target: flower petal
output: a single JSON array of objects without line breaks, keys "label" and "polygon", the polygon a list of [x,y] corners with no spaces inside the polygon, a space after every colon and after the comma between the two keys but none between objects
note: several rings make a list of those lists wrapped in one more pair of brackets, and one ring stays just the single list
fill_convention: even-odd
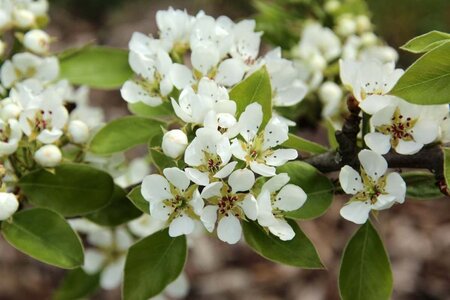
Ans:
[{"label": "flower petal", "polygon": [[369,216],[369,214],[371,210],[371,206],[368,202],[358,201],[353,201],[355,202],[350,202],[343,207],[341,208],[340,213],[342,217],[357,224],[364,224],[367,220]]},{"label": "flower petal", "polygon": [[290,178],[287,173],[281,173],[271,178],[267,181],[266,181],[262,187],[262,190],[265,190],[271,193],[273,193],[279,190],[285,185],[289,182]]},{"label": "flower petal", "polygon": [[233,161],[222,167],[214,176],[216,178],[224,178],[228,176],[232,173],[238,162],[237,161]]},{"label": "flower petal", "polygon": [[220,196],[221,194],[221,189],[223,185],[222,182],[214,182],[204,187],[201,193],[201,197],[204,199],[208,199],[215,196]]},{"label": "flower petal", "polygon": [[245,67],[243,63],[240,59],[230,58],[232,59],[227,59],[222,62],[219,66],[215,78],[216,82],[220,84],[220,85],[229,86],[235,85],[237,83],[243,78],[245,71]]},{"label": "flower petal", "polygon": [[386,95],[370,95],[362,101],[359,106],[360,106],[361,110],[371,115],[375,114],[376,113],[382,109],[385,108],[390,105],[395,105],[396,103],[396,99],[397,98]]},{"label": "flower petal", "polygon": [[363,189],[363,186],[361,177],[359,173],[351,167],[347,165],[343,166],[345,167],[342,167],[340,172],[339,177],[340,184],[345,193],[350,194],[355,194]]},{"label": "flower petal", "polygon": [[388,166],[386,160],[379,154],[373,151],[367,150],[363,150],[359,152],[358,157],[360,161],[362,166],[367,174],[376,182],[381,176],[385,174]]},{"label": "flower petal", "polygon": [[288,132],[289,130],[287,124],[280,121],[280,118],[274,117],[269,120],[264,130],[264,134],[263,149],[264,150],[277,146],[288,140]]},{"label": "flower petal", "polygon": [[267,165],[274,166],[280,166],[286,163],[287,161],[296,159],[298,157],[298,153],[297,150],[293,149],[277,149],[269,156],[265,158],[265,161]]},{"label": "flower petal", "polygon": [[277,195],[275,201],[273,205],[274,207],[284,211],[292,211],[297,209],[301,207],[306,202],[307,196],[303,189],[293,184],[286,184],[280,191]]},{"label": "flower petal", "polygon": [[186,191],[189,186],[190,182],[189,178],[187,177],[185,172],[176,167],[171,167],[173,168],[165,168],[163,171],[164,176],[166,177],[168,181],[172,184],[179,190],[182,192]]},{"label": "flower petal", "polygon": [[180,90],[194,83],[194,79],[191,71],[187,66],[176,63],[175,63],[171,66],[170,71],[170,77],[173,84],[176,88]]},{"label": "flower petal", "polygon": [[200,185],[201,186],[205,186],[209,184],[209,177],[207,172],[202,172],[197,169],[193,168],[186,168],[185,171],[187,177],[196,184]]},{"label": "flower petal", "polygon": [[215,205],[207,205],[203,210],[200,218],[206,229],[210,232],[214,231],[215,224],[217,220],[217,213],[218,207]]},{"label": "flower petal", "polygon": [[263,176],[267,177],[271,177],[275,175],[276,175],[276,169],[273,167],[267,166],[267,165],[255,162],[251,162],[250,165],[251,170],[256,173]]},{"label": "flower petal", "polygon": [[141,193],[145,200],[150,201],[159,201],[163,200],[170,199],[174,196],[170,192],[170,187],[169,183],[163,176],[154,174],[144,177],[141,188]]},{"label": "flower petal", "polygon": [[175,237],[192,233],[194,229],[195,225],[194,221],[191,218],[184,214],[183,214],[173,219],[169,226],[169,234],[171,237]]},{"label": "flower petal", "polygon": [[241,170],[236,170],[232,173],[231,174],[228,179],[228,183],[231,187],[233,193],[241,192],[250,190],[253,186],[255,182],[255,176],[253,172],[248,169],[239,169]]},{"label": "flower petal", "polygon": [[251,220],[256,220],[258,216],[258,207],[257,202],[255,198],[252,194],[247,194],[242,202],[239,202],[239,204],[242,208],[247,218]]},{"label": "flower petal", "polygon": [[217,229],[217,234],[219,239],[227,243],[231,244],[235,244],[240,240],[242,233],[242,228],[239,219],[233,215],[228,215],[230,216],[225,216],[219,221]]},{"label": "flower petal", "polygon": [[395,196],[395,200],[399,203],[403,203],[405,199],[406,187],[405,181],[403,179],[398,173],[390,173],[386,178],[386,182],[385,191],[391,195]]},{"label": "flower petal", "polygon": [[424,145],[421,143],[420,143],[413,141],[409,141],[399,140],[398,144],[395,148],[395,151],[400,154],[407,155],[409,155],[414,154],[418,152],[422,149]]},{"label": "flower petal", "polygon": [[259,130],[263,117],[263,113],[261,105],[258,103],[253,103],[248,105],[245,110],[241,115],[239,119],[239,123],[240,133],[246,142],[251,142]]},{"label": "flower petal", "polygon": [[276,222],[268,227],[270,232],[284,241],[292,240],[295,236],[295,233],[291,226],[288,224],[286,220],[282,219],[277,219]]},{"label": "flower petal", "polygon": [[383,134],[381,133],[375,132],[373,133],[369,133],[364,136],[364,140],[369,148],[377,153],[381,154],[385,154],[390,150],[391,146],[390,139],[392,138],[388,135]]}]

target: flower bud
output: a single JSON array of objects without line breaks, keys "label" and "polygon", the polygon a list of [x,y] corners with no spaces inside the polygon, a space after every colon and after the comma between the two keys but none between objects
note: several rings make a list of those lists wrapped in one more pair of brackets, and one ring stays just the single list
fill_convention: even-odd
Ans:
[{"label": "flower bud", "polygon": [[371,23],[369,18],[365,15],[360,15],[358,16],[357,16],[355,21],[356,23],[356,27],[357,31],[362,33],[363,32],[370,30],[371,26]]},{"label": "flower bud", "polygon": [[48,52],[49,50],[50,41],[50,37],[47,33],[43,31],[38,29],[34,29],[27,32],[24,36],[23,43],[25,47],[29,50],[38,54],[44,54]]},{"label": "flower bud", "polygon": [[19,203],[16,197],[13,193],[10,193],[0,192],[0,221],[3,221],[7,219],[13,215],[17,210],[19,205]]},{"label": "flower bud", "polygon": [[324,103],[324,107],[322,113],[323,116],[331,116],[338,112],[339,107],[343,94],[341,89],[335,82],[327,81],[322,84],[319,90],[319,96],[320,100]]},{"label": "flower bud", "polygon": [[4,10],[0,10],[0,31],[4,31],[8,29],[8,28],[11,24],[11,16]]},{"label": "flower bud", "polygon": [[178,129],[174,129],[176,130],[171,130],[164,134],[162,141],[162,149],[164,154],[172,158],[176,158],[182,155],[188,144],[188,140],[186,134],[182,131]]},{"label": "flower bud", "polygon": [[315,70],[322,70],[326,68],[327,63],[324,57],[321,55],[317,53],[315,53],[310,59],[310,63],[311,67]]},{"label": "flower bud", "polygon": [[77,144],[81,144],[87,142],[89,138],[89,129],[87,125],[83,122],[78,120],[74,120],[70,122],[68,126],[68,134],[71,141]]},{"label": "flower bud", "polygon": [[15,119],[19,116],[22,110],[21,109],[19,106],[13,103],[7,103],[0,111],[0,118],[4,120]]},{"label": "flower bud", "polygon": [[336,30],[337,33],[342,36],[348,36],[354,34],[356,30],[356,22],[352,19],[348,17],[344,17],[340,19],[339,18]]},{"label": "flower bud", "polygon": [[377,41],[377,39],[376,35],[372,32],[367,32],[361,35],[361,40],[363,44],[363,45],[368,46],[375,45]]},{"label": "flower bud", "polygon": [[340,5],[341,5],[339,1],[335,0],[329,0],[331,1],[327,1],[324,6],[325,11],[329,13],[334,13],[338,8],[339,10]]},{"label": "flower bud", "polygon": [[49,144],[51,145],[45,145],[35,152],[34,157],[35,161],[39,164],[44,167],[54,167],[58,165],[61,161],[62,159],[62,154],[60,150],[57,146],[53,145]]},{"label": "flower bud", "polygon": [[21,9],[16,9],[13,14],[16,25],[21,28],[28,28],[32,26],[35,22],[35,17],[33,13],[27,10]]}]

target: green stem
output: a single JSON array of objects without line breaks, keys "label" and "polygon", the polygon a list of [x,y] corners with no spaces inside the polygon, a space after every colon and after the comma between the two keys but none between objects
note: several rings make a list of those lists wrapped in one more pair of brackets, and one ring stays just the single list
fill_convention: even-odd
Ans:
[{"label": "green stem", "polygon": [[363,111],[362,120],[362,140],[363,148],[366,148],[366,145],[364,139],[365,135],[370,132],[370,115],[364,112]]}]

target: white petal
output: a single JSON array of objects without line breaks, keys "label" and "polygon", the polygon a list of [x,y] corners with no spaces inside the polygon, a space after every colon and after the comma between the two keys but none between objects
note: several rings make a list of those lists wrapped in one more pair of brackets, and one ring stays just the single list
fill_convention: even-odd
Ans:
[{"label": "white petal", "polygon": [[265,158],[265,161],[267,165],[274,166],[280,166],[286,163],[287,161],[296,159],[298,157],[298,153],[297,150],[293,149],[279,149],[274,151],[271,155]]},{"label": "white petal", "polygon": [[386,178],[386,184],[385,188],[386,192],[387,192],[392,195],[395,196],[397,202],[402,203],[404,202],[405,198],[406,189],[406,185],[402,177],[397,173],[390,173]]},{"label": "white petal", "polygon": [[240,240],[242,232],[242,228],[239,219],[233,215],[228,215],[230,216],[225,216],[219,221],[217,229],[217,234],[220,240],[221,240],[230,244],[234,244],[238,242]]},{"label": "white petal", "polygon": [[248,105],[245,110],[241,115],[239,119],[240,134],[244,138],[246,142],[251,142],[259,130],[263,117],[263,113],[261,105],[258,103],[253,103]]},{"label": "white petal", "polygon": [[192,198],[189,202],[189,203],[193,209],[194,213],[200,216],[204,207],[204,201],[199,192],[198,189],[196,189],[193,194]]},{"label": "white petal", "polygon": [[173,184],[176,188],[183,192],[189,187],[190,181],[188,177],[186,176],[185,172],[175,167],[171,167],[173,168],[167,168],[163,170],[163,173],[169,182]]},{"label": "white petal", "polygon": [[219,171],[213,176],[216,178],[224,178],[228,176],[232,173],[238,162],[237,161],[233,161],[222,167],[220,171]]},{"label": "white petal", "polygon": [[182,216],[177,217],[170,223],[169,228],[169,235],[172,237],[176,237],[184,234],[185,235],[192,233],[194,229],[195,224],[193,220],[189,217],[188,216],[183,214]]},{"label": "white petal", "polygon": [[273,206],[281,210],[286,211],[292,211],[297,209],[301,207],[306,202],[307,196],[305,192],[300,187],[293,184],[288,184],[283,187],[277,195]]},{"label": "white petal", "polygon": [[157,106],[162,103],[162,99],[159,97],[151,96],[142,86],[131,80],[127,80],[124,84],[120,90],[122,98],[126,101],[130,103],[142,102],[150,106]]},{"label": "white petal", "polygon": [[159,202],[151,202],[150,205],[150,215],[156,219],[159,220],[164,221],[168,220],[170,216],[173,212],[173,208],[169,207],[171,206],[167,206],[161,201],[157,201]]},{"label": "white petal", "polygon": [[341,208],[340,213],[342,217],[357,224],[363,224],[367,221],[369,214],[371,210],[371,205],[367,202],[358,201],[354,201],[347,204],[343,207]]},{"label": "white petal", "polygon": [[422,149],[424,145],[421,143],[420,143],[413,141],[409,141],[399,140],[398,144],[395,148],[395,151],[400,154],[407,155],[409,155],[414,154],[418,152]]},{"label": "white petal", "polygon": [[233,194],[234,193],[241,192],[250,190],[253,186],[255,182],[255,176],[253,172],[248,169],[240,169],[242,170],[237,170],[232,173],[231,174],[228,179],[228,182],[232,189]]},{"label": "white petal", "polygon": [[231,150],[233,156],[241,160],[245,161],[246,159],[247,154],[244,149],[241,141],[237,139],[234,139],[232,142],[230,150]]},{"label": "white petal", "polygon": [[266,190],[262,190],[259,196],[257,201],[258,205],[258,215],[257,219],[259,224],[266,227],[276,223],[277,220],[273,214],[272,211],[273,210],[271,204],[270,193]]},{"label": "white petal", "polygon": [[267,181],[266,181],[262,187],[262,190],[265,190],[271,192],[269,193],[273,193],[279,190],[285,185],[289,182],[290,178],[287,173],[281,173],[271,178]]},{"label": "white petal", "polygon": [[238,203],[242,208],[247,218],[251,220],[256,220],[258,216],[258,207],[257,202],[255,198],[252,194],[247,194],[242,202]]},{"label": "white petal", "polygon": [[245,72],[245,67],[241,60],[232,58],[225,60],[219,65],[215,79],[217,83],[226,86],[230,86],[234,85],[240,81],[243,77]]},{"label": "white petal", "polygon": [[111,263],[102,271],[100,279],[100,286],[104,289],[113,289],[119,286],[122,278],[124,265],[125,265],[125,256],[120,257]]},{"label": "white petal", "polygon": [[433,142],[437,137],[438,135],[439,129],[438,124],[439,120],[429,120],[419,119],[411,131],[411,133],[415,141],[419,143],[426,144]]},{"label": "white petal", "polygon": [[382,95],[370,95],[361,102],[359,106],[365,112],[372,115],[376,113],[382,109],[385,108],[390,105],[395,105],[396,103],[393,97]]},{"label": "white petal", "polygon": [[186,163],[190,166],[198,167],[198,166],[202,165],[204,159],[204,155],[201,142],[198,137],[197,137],[192,140],[192,141],[187,147],[185,151],[184,159]]},{"label": "white petal", "polygon": [[192,117],[192,116],[182,109],[178,103],[172,98],[171,100],[172,106],[176,115],[182,120],[185,122],[189,123],[193,122]]},{"label": "white petal", "polygon": [[193,49],[191,55],[191,62],[193,67],[197,70],[206,75],[210,70],[218,64],[219,60],[219,53],[217,49],[212,45],[204,44],[198,46]]},{"label": "white petal", "polygon": [[251,162],[250,165],[251,170],[256,173],[263,176],[270,177],[276,175],[276,169],[273,167],[267,166],[267,165],[255,162]]},{"label": "white petal", "polygon": [[207,172],[202,172],[197,169],[191,168],[186,168],[185,171],[186,175],[190,180],[199,185],[204,186],[208,185],[209,183],[209,177]]},{"label": "white petal", "polygon": [[94,274],[98,272],[102,267],[106,259],[105,255],[101,252],[95,249],[86,249],[84,255],[84,263],[82,267],[85,272],[89,274]]},{"label": "white petal", "polygon": [[170,191],[170,187],[169,183],[163,176],[154,174],[144,177],[141,188],[141,192],[143,197],[148,201],[159,201],[167,199],[171,199],[173,197]]},{"label": "white petal", "polygon": [[370,121],[372,126],[376,126],[389,125],[392,123],[392,117],[394,113],[397,108],[398,107],[394,105],[390,105],[380,110],[371,117]]},{"label": "white petal", "polygon": [[391,146],[390,139],[392,138],[388,135],[383,134],[381,133],[376,132],[372,133],[369,133],[364,136],[364,140],[366,144],[369,148],[377,153],[381,154],[385,154],[390,151]]},{"label": "white petal", "polygon": [[274,117],[270,119],[266,126],[264,130],[264,135],[263,150],[265,150],[279,145],[288,140],[288,127],[286,123],[281,122],[279,118]]},{"label": "white petal", "polygon": [[46,129],[45,128],[37,137],[37,139],[41,142],[45,144],[50,144],[54,142],[59,139],[62,135],[63,133],[61,130],[55,129],[50,130]]},{"label": "white petal", "polygon": [[367,150],[363,150],[359,152],[358,157],[360,161],[362,166],[367,174],[376,182],[386,171],[388,166],[386,160],[379,154],[373,151]]},{"label": "white petal", "polygon": [[343,166],[345,167],[342,167],[340,172],[339,177],[340,184],[345,193],[350,194],[355,194],[363,189],[363,186],[361,177],[357,171],[356,171],[351,167],[347,165]]},{"label": "white petal", "polygon": [[201,193],[201,197],[204,199],[208,199],[215,196],[220,196],[221,194],[221,189],[223,185],[222,182],[214,182],[204,187],[204,188]]},{"label": "white petal", "polygon": [[295,237],[295,233],[291,226],[288,224],[286,220],[282,219],[277,219],[276,222],[268,227],[270,232],[275,235],[279,237],[281,240],[286,241],[291,240]]},{"label": "white petal", "polygon": [[180,90],[194,83],[194,79],[192,73],[190,69],[184,65],[178,64],[176,63],[171,66],[170,73],[170,77],[174,86],[178,89]]},{"label": "white petal", "polygon": [[205,227],[210,233],[214,230],[215,224],[217,220],[217,213],[218,207],[215,205],[209,205],[204,208],[202,213],[201,216],[201,220]]},{"label": "white petal", "polygon": [[377,201],[370,207],[375,210],[382,210],[390,208],[395,202],[395,196],[391,195],[382,194],[378,196],[377,197]]}]

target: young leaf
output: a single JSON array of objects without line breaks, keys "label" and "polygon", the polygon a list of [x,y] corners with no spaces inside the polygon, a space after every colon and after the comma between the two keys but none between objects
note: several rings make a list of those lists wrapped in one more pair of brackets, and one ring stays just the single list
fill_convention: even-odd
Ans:
[{"label": "young leaf", "polygon": [[[187,254],[186,238],[184,235],[174,238],[170,237],[168,233],[168,229],[153,234],[136,243],[129,249],[126,261],[125,268],[123,288],[123,296],[124,300],[144,299],[148,299],[159,294],[166,286],[177,278],[183,269]],[[145,278],[149,280],[142,280]]]},{"label": "young leaf", "polygon": [[149,143],[149,154],[152,162],[156,167],[162,175],[162,171],[166,168],[172,167],[176,167],[177,166],[174,160],[174,159],[171,158],[167,156],[160,150],[154,149],[160,147],[161,147],[161,143],[163,136],[159,134],[153,137],[152,137]]},{"label": "young leaf", "polygon": [[393,282],[389,259],[381,240],[371,223],[367,220],[366,224],[362,225],[349,242],[344,251],[341,264],[339,278],[339,288],[342,300],[380,300],[389,299],[392,292]]},{"label": "young leaf", "polygon": [[391,91],[390,93],[394,95],[402,98],[412,103],[426,105],[430,105],[450,103],[450,58],[450,39],[425,54],[421,57],[412,65],[408,68]]},{"label": "young leaf", "polygon": [[307,195],[307,199],[304,205],[297,210],[285,213],[285,216],[289,218],[298,219],[311,219],[316,218],[324,214],[331,204],[333,197],[333,185],[329,179],[312,166],[304,162],[298,161],[289,162],[277,169],[278,173],[287,173],[290,178],[290,182],[301,187]]},{"label": "young leaf", "polygon": [[82,268],[79,268],[68,271],[57,290],[55,292],[52,298],[54,300],[64,300],[83,299],[95,292],[99,286],[100,273],[95,274],[91,275],[86,273]]},{"label": "young leaf", "polygon": [[134,114],[138,116],[150,118],[172,117],[174,113],[171,105],[169,102],[165,102],[158,106],[154,107],[149,106],[141,102],[137,102],[139,103],[129,103],[128,106],[129,111]]},{"label": "young leaf", "polygon": [[426,52],[435,48],[440,45],[445,41],[450,39],[450,34],[438,31],[431,31],[427,33],[416,37],[407,42],[407,43],[399,48],[414,53],[421,53]]},{"label": "young leaf", "polygon": [[110,175],[105,172],[89,166],[81,164],[63,164],[56,167],[54,173],[41,169],[28,174],[21,178],[19,182],[19,186],[28,199],[33,205],[53,210],[65,216],[76,216],[92,212],[105,206],[110,202],[114,187],[113,181]]},{"label": "young leaf", "polygon": [[450,189],[450,147],[445,147],[443,148],[444,154],[444,175],[446,183],[448,189]]},{"label": "young leaf", "polygon": [[247,78],[234,87],[229,93],[230,99],[235,101],[237,105],[237,115],[239,116],[245,109],[248,105],[254,102],[261,104],[263,112],[263,118],[262,127],[266,124],[271,117],[272,113],[272,92],[270,78],[265,67],[263,67],[255,72]]},{"label": "young leaf", "polygon": [[406,195],[408,198],[412,198],[418,200],[424,200],[440,198],[443,196],[439,189],[436,185],[436,181],[435,176],[429,173],[423,172],[409,172],[407,173],[403,173],[402,176],[407,186]]},{"label": "young leaf", "polygon": [[128,62],[128,51],[120,49],[96,46],[85,47],[60,58],[60,77],[69,80],[72,84],[85,85],[95,88],[104,89],[114,89],[118,88],[127,80],[131,77],[133,73]]},{"label": "young leaf", "polygon": [[307,140],[296,135],[290,133],[289,135],[289,139],[285,142],[284,142],[282,146],[288,148],[293,148],[300,151],[312,153],[317,154],[319,154],[327,152],[327,148],[317,143]]},{"label": "young leaf", "polygon": [[327,130],[328,141],[331,149],[337,149],[339,146],[338,141],[337,143],[336,137],[335,135],[336,131],[332,122],[328,117],[325,121],[325,126]]},{"label": "young leaf", "polygon": [[84,260],[83,250],[81,242],[79,238],[63,217],[56,213],[46,209],[40,208],[35,208],[15,213],[11,222],[7,221],[2,222],[2,233],[5,239],[13,246],[20,251],[42,262],[62,268],[71,269],[81,266]]},{"label": "young leaf", "polygon": [[131,201],[127,198],[127,194],[123,189],[118,186],[115,186],[113,195],[112,195],[110,203],[105,207],[99,210],[85,216],[89,220],[103,226],[117,226],[137,218],[143,213],[135,207]]},{"label": "young leaf", "polygon": [[150,214],[149,207],[149,202],[144,199],[141,193],[141,185],[135,187],[129,192],[127,196],[136,207],[143,212],[147,214]]},{"label": "young leaf", "polygon": [[162,123],[158,121],[146,118],[134,116],[127,116],[115,120],[109,123],[105,126],[95,135],[90,144],[90,151],[97,154],[106,155],[127,150],[135,146],[142,144],[146,144],[151,137],[161,132],[161,127]]},{"label": "young leaf", "polygon": [[244,236],[247,243],[255,252],[266,258],[275,262],[298,267],[312,269],[318,269],[323,268],[323,265],[314,246],[305,234],[301,230],[295,221],[289,220],[289,224],[295,232],[295,237],[289,241],[283,241],[270,233],[267,233],[260,225],[255,222],[242,222]]}]

